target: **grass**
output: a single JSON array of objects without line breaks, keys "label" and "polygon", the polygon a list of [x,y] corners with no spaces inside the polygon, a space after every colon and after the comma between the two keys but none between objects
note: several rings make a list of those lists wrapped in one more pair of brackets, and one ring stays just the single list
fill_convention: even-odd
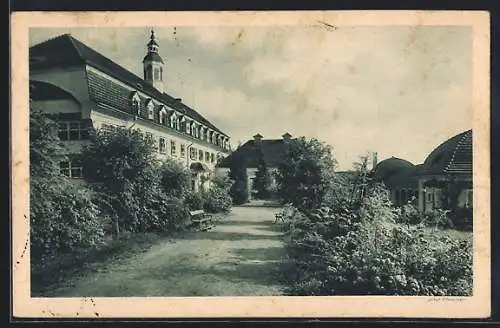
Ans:
[{"label": "grass", "polygon": [[473,236],[473,232],[471,231],[466,231],[454,229],[438,229],[430,227],[428,227],[424,229],[426,234],[430,235],[429,236],[433,235],[437,237],[442,237],[447,236],[451,238],[451,239],[460,240],[467,240],[472,241]]},{"label": "grass", "polygon": [[45,263],[43,267],[34,265],[31,268],[31,289],[32,297],[44,295],[56,285],[66,280],[70,280],[76,276],[82,276],[97,271],[107,263],[111,261],[116,262],[123,260],[130,255],[145,251],[158,241],[165,237],[164,235],[153,233],[133,233],[122,232],[119,240],[111,240],[94,249],[89,250],[87,249],[76,250],[70,254],[65,254],[61,255],[49,262]]}]

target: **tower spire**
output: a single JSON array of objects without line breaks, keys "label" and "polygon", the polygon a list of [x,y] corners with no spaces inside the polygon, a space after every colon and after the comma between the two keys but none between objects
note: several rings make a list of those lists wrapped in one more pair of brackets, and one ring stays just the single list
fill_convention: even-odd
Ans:
[{"label": "tower spire", "polygon": [[159,54],[159,45],[156,40],[154,30],[155,29],[151,28],[150,40],[147,44],[147,53],[143,60],[144,76],[144,80],[153,86],[160,91],[163,92],[163,68],[164,64],[163,60]]}]

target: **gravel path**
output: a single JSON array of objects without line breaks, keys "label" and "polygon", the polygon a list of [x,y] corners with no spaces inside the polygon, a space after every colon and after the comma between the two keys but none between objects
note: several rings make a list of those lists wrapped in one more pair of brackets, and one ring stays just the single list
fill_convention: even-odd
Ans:
[{"label": "gravel path", "polygon": [[110,262],[89,275],[71,281],[53,291],[53,296],[124,297],[147,296],[260,296],[281,295],[284,287],[278,282],[279,266],[284,254],[280,233],[272,222],[277,209],[261,207],[233,207],[231,214],[210,231],[186,233],[174,238],[166,238],[152,245],[149,249],[116,262]]}]

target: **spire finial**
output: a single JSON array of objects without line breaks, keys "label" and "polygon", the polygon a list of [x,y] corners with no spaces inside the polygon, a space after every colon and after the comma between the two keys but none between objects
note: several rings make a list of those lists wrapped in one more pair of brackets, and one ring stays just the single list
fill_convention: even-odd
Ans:
[{"label": "spire finial", "polygon": [[150,35],[151,40],[154,40],[155,39],[154,30],[155,29],[151,28],[151,37]]}]

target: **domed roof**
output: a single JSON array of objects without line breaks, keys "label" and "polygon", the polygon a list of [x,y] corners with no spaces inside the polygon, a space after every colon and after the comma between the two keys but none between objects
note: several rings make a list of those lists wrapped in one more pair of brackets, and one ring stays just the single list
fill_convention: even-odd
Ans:
[{"label": "domed roof", "polygon": [[414,184],[411,178],[411,175],[414,171],[416,166],[410,162],[406,160],[394,157],[390,158],[382,161],[376,165],[372,172],[372,178],[375,180],[384,182],[385,185],[389,187],[408,185],[409,186]]},{"label": "domed roof", "polygon": [[392,157],[382,161],[377,164],[373,170],[374,177],[383,179],[386,175],[396,171],[413,168],[412,167],[415,165],[410,162],[400,158]]},{"label": "domed roof", "polygon": [[422,166],[421,173],[426,175],[435,174],[472,174],[472,130],[468,130],[457,135],[447,140],[434,149],[425,160]]}]

